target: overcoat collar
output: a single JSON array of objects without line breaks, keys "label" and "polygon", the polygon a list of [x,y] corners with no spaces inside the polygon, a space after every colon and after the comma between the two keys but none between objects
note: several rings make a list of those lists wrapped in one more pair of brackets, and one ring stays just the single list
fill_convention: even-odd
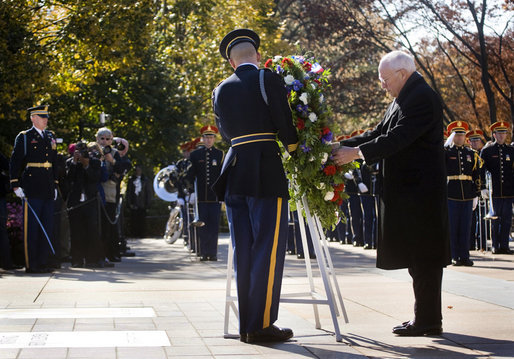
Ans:
[{"label": "overcoat collar", "polygon": [[420,73],[416,71],[410,76],[401,90],[396,100],[397,103],[401,103],[418,83],[424,80]]},{"label": "overcoat collar", "polygon": [[254,70],[258,70],[254,65],[250,64],[246,64],[238,66],[236,70],[235,69],[235,73],[239,73],[245,71]]}]

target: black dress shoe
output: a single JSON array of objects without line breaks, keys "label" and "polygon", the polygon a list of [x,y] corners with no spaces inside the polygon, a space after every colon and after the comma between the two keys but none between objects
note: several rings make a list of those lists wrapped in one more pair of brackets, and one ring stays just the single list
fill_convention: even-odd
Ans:
[{"label": "black dress shoe", "polygon": [[461,266],[464,264],[459,260],[453,260],[452,258],[452,265],[455,266]]},{"label": "black dress shoe", "polygon": [[368,250],[372,249],[372,246],[369,244],[365,244],[363,247],[363,249]]},{"label": "black dress shoe", "polygon": [[392,331],[395,334],[399,336],[409,336],[413,337],[415,336],[434,335],[438,335],[442,334],[442,325],[421,326],[417,326],[409,322],[407,324],[400,326],[394,327]]},{"label": "black dress shoe", "polygon": [[74,268],[83,268],[84,266],[83,262],[72,262],[71,267]]},{"label": "black dress shoe", "polygon": [[210,256],[209,258],[208,256],[208,261],[217,261],[218,260],[216,256]]},{"label": "black dress shoe", "polygon": [[245,333],[240,333],[240,340],[241,342],[245,342],[246,344],[247,340],[247,334]]},{"label": "black dress shoe", "polygon": [[30,268],[26,268],[25,271],[25,273],[32,274],[38,274],[45,273],[40,270],[41,269]]},{"label": "black dress shoe", "polygon": [[502,249],[503,253],[503,254],[507,254],[510,255],[514,253],[514,251],[513,251],[508,248],[504,248],[506,249]]},{"label": "black dress shoe", "polygon": [[297,258],[300,259],[304,259],[305,258],[304,254],[297,254]]},{"label": "black dress shoe", "polygon": [[111,256],[107,258],[109,259],[108,260],[111,262],[121,262],[121,258],[116,256]]},{"label": "black dress shoe", "polygon": [[208,256],[201,256],[200,259],[200,261],[208,261],[209,260]]},{"label": "black dress shoe", "polygon": [[461,261],[463,266],[473,266],[474,262],[468,258],[469,259],[466,259]]},{"label": "black dress shoe", "polygon": [[24,268],[23,266],[15,265],[13,263],[13,265],[2,267],[4,270],[15,270]]},{"label": "black dress shoe", "polygon": [[282,342],[287,340],[293,337],[293,332],[290,328],[285,328],[281,329],[274,325],[268,327],[257,331],[252,333],[248,333],[246,339],[246,343],[269,342]]},{"label": "black dress shoe", "polygon": [[124,251],[119,254],[123,257],[133,257],[137,254],[134,253],[136,252]]},{"label": "black dress shoe", "polygon": [[354,248],[355,247],[362,247],[363,245],[362,243],[355,241],[353,243]]},{"label": "black dress shoe", "polygon": [[103,262],[103,267],[106,268],[112,268],[116,265],[115,264],[105,260]]}]

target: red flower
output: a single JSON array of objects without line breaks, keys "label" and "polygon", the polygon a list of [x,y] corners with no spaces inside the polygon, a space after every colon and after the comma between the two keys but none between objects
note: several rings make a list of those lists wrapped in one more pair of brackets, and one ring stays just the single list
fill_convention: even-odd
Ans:
[{"label": "red flower", "polygon": [[344,183],[340,183],[342,184],[335,185],[334,188],[335,191],[340,192],[344,190],[345,186],[345,184]]},{"label": "red flower", "polygon": [[311,70],[312,66],[309,62],[305,62],[303,65],[304,70],[308,72]]},{"label": "red flower", "polygon": [[324,173],[328,176],[333,176],[336,172],[336,167],[333,165],[328,165],[323,169]]},{"label": "red flower", "polygon": [[333,202],[338,202],[340,198],[339,192],[335,191],[337,192],[334,192],[334,197],[330,200]]},{"label": "red flower", "polygon": [[281,64],[282,62],[282,66],[284,67],[288,66],[293,65],[293,61],[292,63],[291,59],[287,58],[283,58]]},{"label": "red flower", "polygon": [[321,82],[319,80],[315,79],[312,80],[317,83],[319,85],[321,85]]},{"label": "red flower", "polygon": [[268,59],[265,63],[264,67],[266,68],[270,68],[272,65],[272,59]]},{"label": "red flower", "polygon": [[341,197],[338,202],[338,206],[341,206],[343,202],[343,200]]},{"label": "red flower", "polygon": [[305,127],[305,121],[303,119],[299,118],[297,118],[297,127],[299,130],[303,130]]}]

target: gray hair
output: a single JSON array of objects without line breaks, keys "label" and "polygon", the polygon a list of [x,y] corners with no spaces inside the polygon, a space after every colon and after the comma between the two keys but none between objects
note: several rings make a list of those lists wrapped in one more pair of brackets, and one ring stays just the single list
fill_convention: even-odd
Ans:
[{"label": "gray hair", "polygon": [[108,136],[112,137],[112,131],[106,127],[102,127],[97,131],[96,136],[97,140],[100,136],[110,135]]},{"label": "gray hair", "polygon": [[386,64],[393,70],[397,70],[404,69],[410,73],[416,72],[416,66],[413,57],[409,54],[405,52],[401,51],[393,51],[383,56],[380,62],[379,67],[380,67]]}]

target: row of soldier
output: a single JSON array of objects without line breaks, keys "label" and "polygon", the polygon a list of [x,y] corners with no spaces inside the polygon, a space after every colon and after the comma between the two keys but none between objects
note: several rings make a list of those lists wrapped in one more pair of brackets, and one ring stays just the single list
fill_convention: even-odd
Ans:
[{"label": "row of soldier", "polygon": [[[24,247],[24,265],[26,273],[47,273],[61,267],[61,261],[70,260],[72,267],[102,268],[115,266],[112,262],[120,262],[122,255],[131,256],[135,254],[128,251],[121,230],[121,206],[120,183],[131,166],[130,161],[126,155],[128,151],[128,142],[121,138],[114,138],[110,129],[104,127],[98,130],[95,141],[90,142],[80,141],[68,147],[68,157],[57,153],[58,140],[52,131],[47,129],[49,115],[47,106],[36,106],[28,110],[33,127],[27,130],[20,132],[16,138],[9,164],[10,185],[16,195],[22,199],[24,223],[23,237]],[[3,258],[3,268],[16,268],[10,258]],[[8,252],[8,241],[1,236],[3,248]]]},{"label": "row of soldier", "polygon": [[[486,143],[481,130],[471,130],[465,121],[456,121],[449,124],[444,132],[448,178],[448,197],[452,263],[457,266],[472,266],[469,250],[487,250],[487,238],[492,241],[491,249],[493,254],[511,254],[509,243],[512,215],[512,200],[514,196],[514,147],[505,143],[510,123],[498,121],[489,127],[494,141]],[[197,252],[202,260],[217,260],[217,242],[221,209],[215,194],[210,187],[219,176],[224,153],[213,145],[218,131],[215,126],[206,126],[201,129],[201,137],[182,146],[184,157],[178,164],[182,171],[186,168],[190,183],[196,182],[197,191],[191,183],[188,191],[181,191],[183,200],[189,192],[198,192],[198,216],[206,225],[197,229],[198,250],[193,243],[189,243],[192,249]],[[377,245],[378,198],[380,191],[380,182],[377,164],[368,165],[359,159],[357,167],[352,171],[345,174],[347,199],[342,204],[341,211],[347,221],[338,223],[335,229],[327,229],[326,236],[330,240],[368,249],[375,249]],[[290,229],[287,252],[303,258],[305,254],[301,241],[297,213],[289,212]],[[358,130],[347,136],[338,136],[338,141],[362,134],[365,130]],[[309,257],[314,258],[308,230]],[[183,216],[187,219],[187,214],[184,210]]]}]

